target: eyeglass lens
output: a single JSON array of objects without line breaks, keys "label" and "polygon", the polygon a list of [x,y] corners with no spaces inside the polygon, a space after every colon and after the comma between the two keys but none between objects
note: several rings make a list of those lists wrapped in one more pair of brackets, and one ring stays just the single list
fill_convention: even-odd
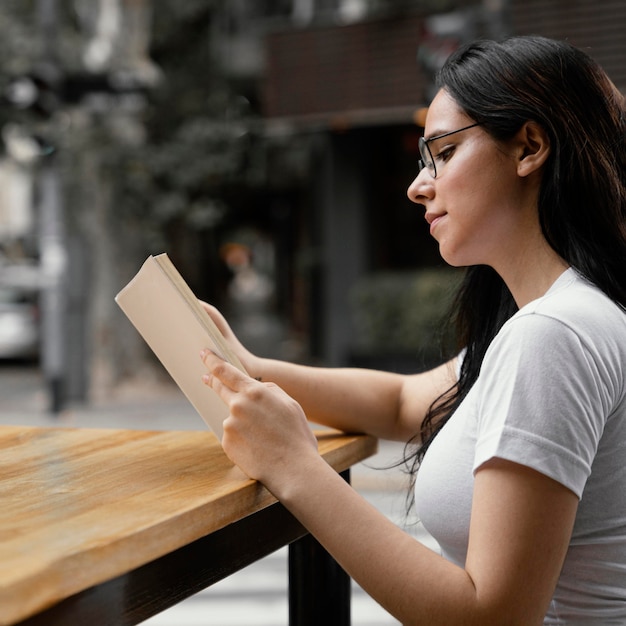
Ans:
[{"label": "eyeglass lens", "polygon": [[419,167],[420,171],[425,167],[427,168],[433,177],[436,177],[436,171],[434,161],[427,142],[424,137],[420,137],[418,145],[421,158],[419,163]]},{"label": "eyeglass lens", "polygon": [[429,142],[433,141],[453,135],[480,125],[481,124],[477,122],[456,130],[452,131],[426,139],[422,135],[418,143],[421,159],[418,164],[420,172],[425,166],[429,171],[434,179],[437,175],[437,173],[434,160],[429,146]]}]

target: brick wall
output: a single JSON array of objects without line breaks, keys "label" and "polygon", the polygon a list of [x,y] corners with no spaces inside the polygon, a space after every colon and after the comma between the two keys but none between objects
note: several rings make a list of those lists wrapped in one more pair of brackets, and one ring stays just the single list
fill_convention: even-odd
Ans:
[{"label": "brick wall", "polygon": [[402,18],[359,23],[345,26],[287,31],[270,35],[266,43],[267,65],[268,69],[264,90],[264,114],[269,117],[306,115],[333,112],[405,106],[419,106],[423,103],[425,79],[416,59],[422,25],[422,18],[411,16]]},{"label": "brick wall", "polygon": [[[262,97],[265,117],[308,116],[329,113],[424,106],[428,79],[417,60],[417,53],[423,31],[423,17],[419,15],[405,15],[397,18],[346,25],[290,30],[269,35],[266,42],[266,74]],[[586,50],[601,63],[618,87],[626,93],[626,0],[510,0],[510,29],[513,34],[539,34],[569,41]]]}]

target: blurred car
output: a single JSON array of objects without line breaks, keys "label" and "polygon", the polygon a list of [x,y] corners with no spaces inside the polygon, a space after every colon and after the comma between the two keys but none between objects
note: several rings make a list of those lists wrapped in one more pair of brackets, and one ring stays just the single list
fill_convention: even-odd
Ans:
[{"label": "blurred car", "polygon": [[39,354],[40,336],[38,307],[36,295],[13,287],[0,286],[0,359],[20,359],[29,360],[37,358]]}]

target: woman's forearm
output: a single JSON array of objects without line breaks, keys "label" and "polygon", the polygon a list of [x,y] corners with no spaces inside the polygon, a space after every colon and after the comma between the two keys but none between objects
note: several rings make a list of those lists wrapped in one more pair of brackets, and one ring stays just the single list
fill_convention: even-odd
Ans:
[{"label": "woman's forearm", "polygon": [[251,375],[267,382],[274,382],[301,404],[310,421],[348,432],[363,432],[389,440],[408,441],[420,431],[422,421],[433,401],[455,383],[455,359],[429,371],[413,375],[404,375],[374,370],[351,368],[325,368],[305,366],[281,361],[257,358],[252,365]]},{"label": "woman's forearm", "polygon": [[432,402],[454,382],[454,368],[447,364],[428,372],[411,376],[379,371],[354,368],[334,368],[312,367],[255,356],[241,344],[224,318],[216,308],[206,303],[201,303],[246,369],[249,375],[258,380],[275,383],[301,405],[310,421],[349,432],[365,432],[385,439],[407,441],[420,431],[421,423]]},{"label": "woman's forearm", "polygon": [[252,375],[266,382],[274,382],[288,394],[300,403],[310,421],[348,432],[364,432],[388,439],[402,439],[405,434],[399,427],[399,408],[403,379],[401,375],[391,373],[353,368],[319,368],[266,359],[258,359]]}]

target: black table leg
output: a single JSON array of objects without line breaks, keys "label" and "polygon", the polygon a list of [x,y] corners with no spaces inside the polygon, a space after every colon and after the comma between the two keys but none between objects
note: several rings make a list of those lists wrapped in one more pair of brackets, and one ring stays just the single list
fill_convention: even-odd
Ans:
[{"label": "black table leg", "polygon": [[[350,626],[351,618],[351,582],[349,577],[324,548],[309,534],[289,545],[289,626]],[[340,473],[350,483],[350,470]]]}]

